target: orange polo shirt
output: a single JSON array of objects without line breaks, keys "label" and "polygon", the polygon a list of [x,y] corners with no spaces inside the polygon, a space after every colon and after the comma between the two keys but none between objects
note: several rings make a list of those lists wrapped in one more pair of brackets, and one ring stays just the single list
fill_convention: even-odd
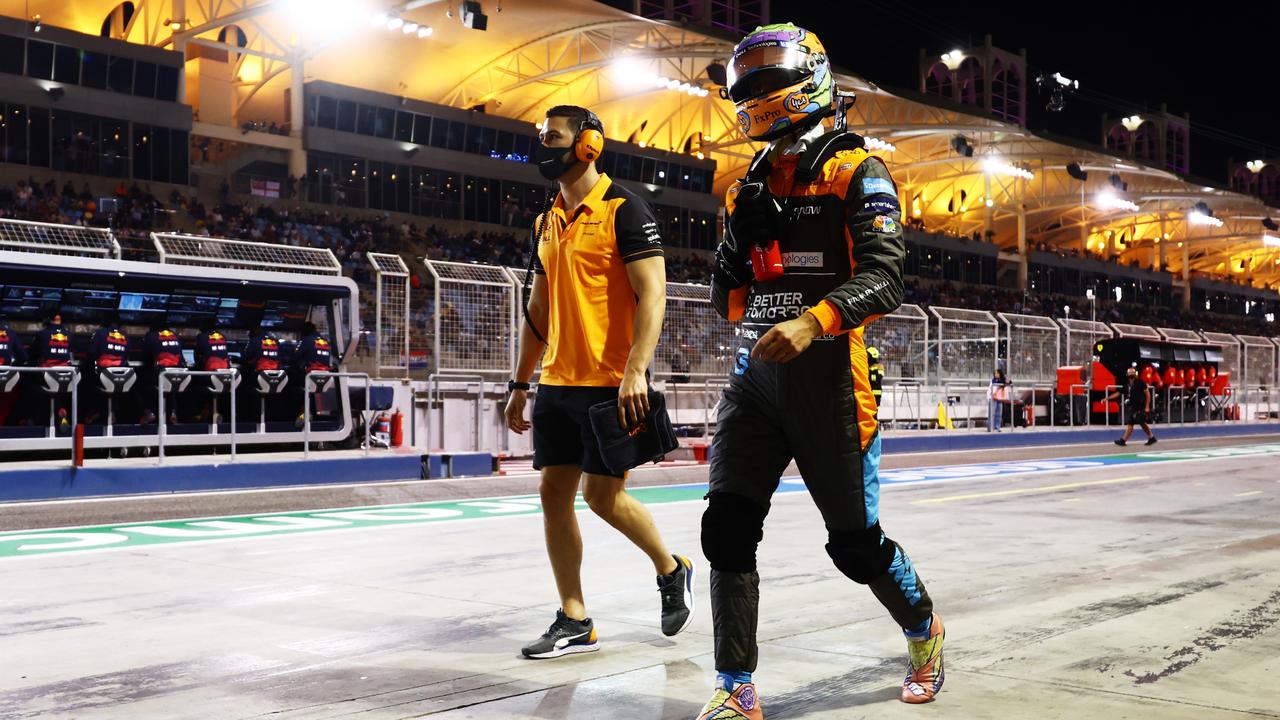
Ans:
[{"label": "orange polo shirt", "polygon": [[637,298],[625,269],[626,263],[663,255],[658,223],[648,205],[633,193],[613,183],[607,175],[603,175],[577,208],[566,214],[563,195],[558,196],[552,208],[535,222],[535,232],[541,232],[534,272],[545,275],[549,290],[549,317],[540,383],[544,385],[610,387],[620,386],[632,344]]}]

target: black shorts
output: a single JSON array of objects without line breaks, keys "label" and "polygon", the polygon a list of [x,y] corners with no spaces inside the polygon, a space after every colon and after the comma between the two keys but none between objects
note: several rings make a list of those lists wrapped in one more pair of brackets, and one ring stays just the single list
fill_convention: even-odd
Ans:
[{"label": "black shorts", "polygon": [[612,472],[605,463],[588,417],[588,410],[591,406],[618,398],[619,389],[615,387],[576,387],[544,385],[539,384],[531,416],[535,469],[559,465],[577,465],[586,473],[620,478],[626,475]]}]

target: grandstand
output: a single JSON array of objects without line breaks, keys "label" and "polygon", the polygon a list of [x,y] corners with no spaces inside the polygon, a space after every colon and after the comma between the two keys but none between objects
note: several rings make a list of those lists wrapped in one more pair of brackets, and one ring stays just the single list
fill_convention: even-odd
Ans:
[{"label": "grandstand", "polygon": [[[432,9],[398,18],[433,30],[423,37],[366,25],[359,32],[339,33],[344,11],[294,27],[296,2],[250,3],[229,20],[215,8],[157,3],[41,3],[41,33],[17,12],[4,12],[6,116],[29,127],[21,138],[9,129],[0,170],[2,211],[22,218],[105,225],[95,200],[114,195],[125,200],[113,217],[126,257],[148,254],[147,231],[175,229],[233,238],[329,247],[366,288],[371,278],[361,257],[370,250],[402,253],[414,273],[412,356],[420,373],[430,374],[431,279],[418,258],[524,266],[529,219],[544,203],[547,189],[527,162],[542,108],[568,98],[590,97],[608,128],[609,144],[601,169],[650,200],[663,222],[670,247],[688,249],[672,267],[672,281],[697,283],[721,226],[719,195],[753,152],[716,96],[712,66],[727,54],[732,34],[760,19],[746,11],[731,22],[674,26],[661,8],[632,7],[642,17],[586,0],[574,0],[553,13],[519,2],[504,7],[501,33],[470,29]],[[1043,307],[1036,314],[1054,317],[1092,291],[1102,312],[1134,313],[1137,298],[1166,325],[1269,336],[1279,303],[1280,253],[1262,242],[1273,168],[1264,162],[1249,178],[1237,171],[1218,189],[1186,175],[1190,136],[1184,119],[1160,113],[1110,125],[1096,148],[1040,137],[1026,128],[1026,60],[988,43],[943,60],[922,58],[918,91],[888,91],[847,72],[837,79],[859,94],[848,125],[871,139],[898,179],[911,234],[908,273]],[[371,60],[373,46],[388,42],[402,60],[394,68]],[[292,33],[314,51],[296,54],[281,39]],[[641,82],[665,76],[674,89]],[[1220,224],[1199,225],[1205,210]]]},{"label": "grandstand", "polygon": [[[724,218],[719,197],[755,152],[718,96],[722,67],[734,39],[768,15],[767,6],[669,6],[568,0],[551,10],[537,3],[509,2],[491,31],[463,23],[443,5],[387,6],[374,24],[374,6],[265,0],[224,7],[171,0],[91,3],[41,1],[38,24],[16,6],[0,5],[0,86],[5,89],[0,218],[96,228],[110,235],[122,260],[156,262],[153,234],[175,233],[327,250],[359,288],[359,324],[349,370],[414,381],[412,392],[429,397],[459,374],[499,384],[514,364],[515,283],[528,263],[528,226],[550,197],[529,160],[543,110],[555,102],[588,102],[604,120],[608,142],[599,167],[652,204],[668,247],[669,319],[653,370],[656,378],[708,383],[686,420],[708,417],[735,336],[700,297]],[[1027,56],[1002,50],[989,39],[938,58],[921,54],[916,89],[884,89],[846,69],[836,79],[858,95],[847,122],[890,167],[898,183],[908,250],[905,307],[868,334],[886,350],[888,381],[928,386],[941,398],[949,386],[980,383],[993,364],[1006,362],[1017,383],[1051,383],[1056,367],[1089,363],[1088,342],[1117,323],[1176,329],[1228,341],[1252,362],[1232,364],[1237,382],[1268,403],[1275,373],[1280,250],[1271,234],[1276,168],[1265,160],[1233,168],[1220,182],[1191,177],[1189,120],[1162,111],[1104,121],[1096,146],[1029,130]],[[372,256],[398,256],[407,277],[407,301],[383,294]],[[480,432],[432,441],[484,451]],[[407,399],[415,428],[433,425],[424,401]],[[487,391],[475,384],[457,399],[469,408],[483,408]],[[522,453],[518,439],[494,432],[495,449]],[[914,427],[933,426],[928,406],[912,410]],[[512,322],[495,323],[482,311],[496,305]],[[458,263],[490,266],[451,272]]]}]

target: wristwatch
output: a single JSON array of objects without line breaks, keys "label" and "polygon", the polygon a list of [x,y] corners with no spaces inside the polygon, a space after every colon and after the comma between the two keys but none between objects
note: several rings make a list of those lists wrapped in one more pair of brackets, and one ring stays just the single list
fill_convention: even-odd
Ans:
[{"label": "wristwatch", "polygon": [[529,382],[522,382],[515,380],[509,380],[507,386],[509,393],[515,390],[521,390],[528,391],[531,386]]}]

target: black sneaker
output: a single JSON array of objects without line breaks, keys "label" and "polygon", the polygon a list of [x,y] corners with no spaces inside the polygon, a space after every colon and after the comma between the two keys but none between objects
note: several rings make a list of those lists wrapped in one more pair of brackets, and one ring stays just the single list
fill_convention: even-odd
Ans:
[{"label": "black sneaker", "polygon": [[1114,441],[1114,443],[1119,446],[1124,446],[1128,443],[1123,439],[1118,439]]},{"label": "black sneaker", "polygon": [[549,659],[575,653],[595,652],[600,648],[593,623],[590,618],[580,621],[568,618],[562,610],[557,610],[556,620],[542,636],[523,648],[522,652],[525,657],[533,659]]},{"label": "black sneaker", "polygon": [[1159,441],[1155,438],[1157,437],[1153,436],[1147,440],[1145,444],[1149,446],[1154,444]]},{"label": "black sneaker", "polygon": [[692,562],[686,557],[674,555],[678,566],[675,572],[666,576],[658,576],[657,581],[661,599],[661,622],[662,632],[667,636],[674,636],[686,629],[692,622],[694,606],[694,597],[693,588],[694,570]]}]

